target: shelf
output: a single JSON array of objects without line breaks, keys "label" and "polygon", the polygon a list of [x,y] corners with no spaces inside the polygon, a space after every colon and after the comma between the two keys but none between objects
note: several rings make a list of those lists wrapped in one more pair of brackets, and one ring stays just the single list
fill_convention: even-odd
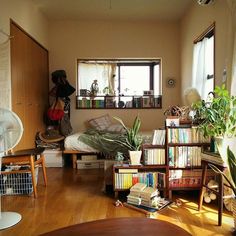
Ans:
[{"label": "shelf", "polygon": [[160,95],[121,95],[115,96],[111,95],[98,95],[93,97],[89,96],[76,96],[76,109],[161,109],[162,107],[162,96]]},{"label": "shelf", "polygon": [[211,144],[209,143],[168,143],[169,148],[170,147],[181,146],[208,146]]},{"label": "shelf", "polygon": [[175,167],[169,166],[169,170],[189,170],[198,169],[202,169],[202,167],[200,166],[196,166],[192,167],[194,166],[179,167]]},{"label": "shelf", "polygon": [[145,169],[143,170],[148,169],[154,169],[161,168],[163,169],[168,167],[165,165],[132,165],[126,164],[128,165],[114,165],[114,169],[138,169],[140,170]]}]

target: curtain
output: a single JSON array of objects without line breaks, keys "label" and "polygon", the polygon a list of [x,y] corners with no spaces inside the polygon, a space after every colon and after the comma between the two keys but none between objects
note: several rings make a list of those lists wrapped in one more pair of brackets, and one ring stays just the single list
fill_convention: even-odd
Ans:
[{"label": "curtain", "polygon": [[105,93],[105,88],[108,88],[109,94],[114,94],[115,88],[114,84],[116,68],[116,63],[79,63],[78,70],[78,81],[79,89],[85,89],[89,90],[91,89],[91,85],[95,79],[96,80],[97,80],[100,95]]},{"label": "curtain", "polygon": [[193,72],[192,79],[193,77],[192,83],[192,87],[197,89],[202,99],[204,99],[204,84],[206,80],[207,75],[205,69],[205,54],[207,38],[204,38],[203,40],[199,42],[194,45],[193,62]]},{"label": "curtain", "polygon": [[232,70],[232,75],[231,90],[231,94],[236,96],[236,32],[235,30],[234,37],[234,44],[233,55]]},{"label": "curtain", "polygon": [[230,1],[228,0],[228,4],[231,14],[232,33],[233,39],[233,47],[232,64],[232,68],[231,89],[231,94],[236,96],[236,0],[232,0]]}]

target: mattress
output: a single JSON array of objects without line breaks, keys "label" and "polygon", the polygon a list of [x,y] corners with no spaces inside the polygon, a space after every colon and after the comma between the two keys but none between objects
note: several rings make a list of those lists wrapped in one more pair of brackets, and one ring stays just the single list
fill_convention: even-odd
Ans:
[{"label": "mattress", "polygon": [[[78,139],[82,132],[78,132],[78,133],[73,134],[66,137],[64,141],[64,146],[65,150],[83,151],[86,152],[99,152],[99,151],[88,145],[84,143]],[[144,143],[152,143],[152,139],[153,133],[152,131],[150,132],[141,132],[141,136],[143,137]]]}]

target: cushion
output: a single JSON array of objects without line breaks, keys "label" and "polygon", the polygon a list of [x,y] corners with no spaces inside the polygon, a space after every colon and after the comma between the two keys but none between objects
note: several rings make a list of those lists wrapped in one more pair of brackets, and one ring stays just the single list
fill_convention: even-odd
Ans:
[{"label": "cushion", "polygon": [[88,121],[88,124],[93,128],[97,130],[101,130],[99,131],[106,130],[111,124],[111,120],[109,115],[107,114],[96,118],[94,118]]},{"label": "cushion", "polygon": [[106,131],[114,133],[125,133],[125,129],[124,128],[121,124],[111,124],[106,130]]}]

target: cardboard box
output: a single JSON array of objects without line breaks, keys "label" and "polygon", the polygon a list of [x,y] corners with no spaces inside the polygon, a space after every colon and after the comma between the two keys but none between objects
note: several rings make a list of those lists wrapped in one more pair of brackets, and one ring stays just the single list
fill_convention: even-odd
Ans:
[{"label": "cardboard box", "polygon": [[43,153],[45,157],[45,163],[46,167],[63,167],[64,165],[64,160],[62,156],[62,151],[60,150],[52,150],[48,149],[48,150],[46,149]]},{"label": "cardboard box", "polygon": [[98,169],[102,168],[103,170],[104,166],[104,160],[77,160],[77,169]]}]

